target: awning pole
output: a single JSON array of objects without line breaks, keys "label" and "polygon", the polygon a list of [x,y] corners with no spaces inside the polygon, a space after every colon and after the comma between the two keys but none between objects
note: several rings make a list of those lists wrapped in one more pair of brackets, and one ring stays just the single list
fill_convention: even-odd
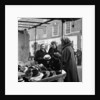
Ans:
[{"label": "awning pole", "polygon": [[62,18],[62,40],[63,38],[63,22],[64,22]]},{"label": "awning pole", "polygon": [[[62,40],[64,35],[63,34],[64,30],[63,32],[64,29],[63,26],[64,28],[63,22],[64,24],[64,20],[62,19],[61,18],[62,26],[62,31],[61,38]],[[63,67],[62,63],[61,66],[61,72],[62,74]],[[62,42],[61,44],[61,49],[62,49]],[[61,51],[62,51],[62,50],[61,50]]]},{"label": "awning pole", "polygon": [[34,45],[35,47],[34,51],[34,55],[36,52],[36,26],[35,28],[35,40]]}]

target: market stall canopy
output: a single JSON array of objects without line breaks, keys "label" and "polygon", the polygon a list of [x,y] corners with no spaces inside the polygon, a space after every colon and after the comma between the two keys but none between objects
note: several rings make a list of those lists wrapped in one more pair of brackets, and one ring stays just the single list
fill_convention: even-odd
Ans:
[{"label": "market stall canopy", "polygon": [[37,18],[21,18],[19,19],[18,20],[18,30],[21,30],[34,28],[41,25],[42,24],[47,24],[50,20],[51,22],[51,19],[47,19]]},{"label": "market stall canopy", "polygon": [[26,29],[28,29],[35,28],[44,24],[50,24],[51,21],[56,20],[69,21],[76,20],[80,18],[27,18],[23,17],[25,18],[18,18],[18,30],[21,30],[19,31]]}]

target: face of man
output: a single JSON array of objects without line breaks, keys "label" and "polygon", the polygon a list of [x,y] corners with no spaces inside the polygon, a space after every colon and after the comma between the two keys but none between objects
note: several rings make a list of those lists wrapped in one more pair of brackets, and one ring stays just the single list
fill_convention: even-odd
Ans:
[{"label": "face of man", "polygon": [[43,43],[41,46],[42,51],[43,50],[45,49],[45,45]]},{"label": "face of man", "polygon": [[56,44],[54,44],[51,46],[55,49],[56,48]]}]

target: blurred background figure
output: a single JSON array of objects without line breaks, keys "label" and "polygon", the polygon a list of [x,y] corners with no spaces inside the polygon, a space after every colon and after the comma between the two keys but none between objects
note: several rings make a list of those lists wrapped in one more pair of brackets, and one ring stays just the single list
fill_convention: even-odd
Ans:
[{"label": "blurred background figure", "polygon": [[67,82],[79,82],[78,74],[77,69],[77,67],[75,59],[74,51],[72,47],[71,40],[70,42],[69,38],[64,38],[66,39],[61,39],[62,45],[62,60],[63,68],[67,73],[67,75],[64,81]]},{"label": "blurred background figure", "polygon": [[77,52],[77,65],[81,65],[82,61],[82,53],[81,49],[78,49]]}]

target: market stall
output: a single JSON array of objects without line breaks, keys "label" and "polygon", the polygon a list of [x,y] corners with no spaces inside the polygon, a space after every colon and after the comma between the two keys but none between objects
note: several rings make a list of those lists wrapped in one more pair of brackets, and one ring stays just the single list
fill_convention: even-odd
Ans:
[{"label": "market stall", "polygon": [[22,63],[19,64],[18,69],[19,67],[18,72],[18,81],[21,82],[63,82],[65,77],[66,77],[66,72],[62,69],[61,62],[60,64],[59,59],[56,58],[56,60],[52,57],[49,56],[51,55],[46,55],[45,55],[43,60],[42,58],[43,63],[39,64],[33,61],[34,62],[29,62],[25,64],[24,62],[24,64]]},{"label": "market stall", "polygon": [[[57,51],[57,55],[55,52],[54,56],[49,59],[48,60],[48,56],[47,59],[43,59],[45,58],[43,56],[42,59],[41,63],[40,64],[40,60],[39,61],[37,57],[36,54],[37,50],[36,49],[36,45],[35,43],[34,46],[34,60],[36,61],[38,60],[38,64],[36,63],[32,64],[32,63],[29,65],[26,64],[25,66],[25,64],[21,65],[19,63],[18,71],[19,75],[18,76],[18,81],[21,82],[49,82],[56,81],[60,82],[64,81],[65,76],[66,78],[66,73],[63,69],[62,71],[62,66],[60,61],[60,57]],[[26,18],[20,18],[22,19],[18,20],[19,31],[22,27],[23,28],[22,31],[25,30],[29,31],[30,29],[34,29],[34,42],[36,43],[37,41],[37,33],[41,34],[43,33],[41,29],[40,29],[39,33],[37,29],[41,26],[47,24],[45,25],[49,24],[47,25],[51,24],[51,21],[58,20],[62,21],[62,22],[65,20],[61,19],[53,19],[55,18],[47,19],[42,19]],[[61,38],[63,38],[63,22],[62,25],[62,33]],[[52,38],[49,42],[50,42],[54,39]],[[31,60],[29,61],[33,61],[33,59]],[[30,37],[32,37],[31,34]],[[40,65],[43,64],[42,66]],[[27,25],[27,29],[26,27]],[[59,39],[58,41],[60,41]],[[37,55],[39,56],[41,55]],[[32,32],[33,34],[33,31]],[[39,58],[40,59],[41,57]]]},{"label": "market stall", "polygon": [[[39,76],[35,77],[32,77],[28,79],[30,83],[31,82],[53,82],[54,81],[59,82],[63,82],[65,77],[66,77],[66,73],[63,69],[62,72],[62,73],[58,75],[56,75],[56,74],[50,77],[42,78],[43,76],[42,72]],[[24,73],[20,73],[19,71],[18,75],[24,77],[26,75]],[[26,82],[23,80],[23,79],[19,81],[21,82]]]}]

